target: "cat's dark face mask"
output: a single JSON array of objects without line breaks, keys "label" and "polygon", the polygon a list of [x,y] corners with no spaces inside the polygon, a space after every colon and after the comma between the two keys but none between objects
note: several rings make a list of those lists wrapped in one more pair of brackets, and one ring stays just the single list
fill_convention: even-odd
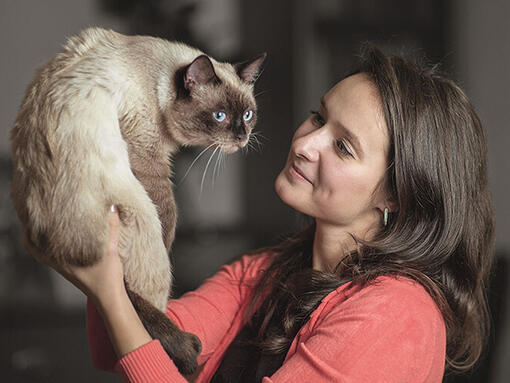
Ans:
[{"label": "cat's dark face mask", "polygon": [[253,86],[262,63],[265,58],[265,54],[249,62],[233,65],[222,63],[212,63],[210,59],[204,55],[199,56],[190,64],[176,74],[175,84],[177,89],[176,99],[166,114],[167,119],[170,119],[175,130],[171,133],[181,145],[204,146],[215,145],[225,152],[231,153],[247,145],[257,119],[257,108],[253,92]]}]

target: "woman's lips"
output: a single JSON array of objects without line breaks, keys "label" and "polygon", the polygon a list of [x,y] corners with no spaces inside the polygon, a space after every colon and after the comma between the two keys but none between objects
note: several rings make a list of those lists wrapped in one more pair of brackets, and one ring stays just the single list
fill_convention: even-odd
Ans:
[{"label": "woman's lips", "polygon": [[302,171],[293,164],[290,167],[290,172],[294,177],[303,181],[305,181],[313,185],[313,183],[306,177]]}]

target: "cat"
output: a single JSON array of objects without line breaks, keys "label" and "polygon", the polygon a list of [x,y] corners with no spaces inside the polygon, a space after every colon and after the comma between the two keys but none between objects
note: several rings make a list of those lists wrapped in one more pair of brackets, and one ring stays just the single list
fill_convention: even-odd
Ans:
[{"label": "cat", "polygon": [[40,68],[27,90],[10,135],[13,170],[11,195],[16,212],[23,226],[23,235],[30,246],[59,263],[83,266],[94,264],[105,252],[108,233],[107,224],[110,205],[116,204],[121,221],[119,251],[124,267],[125,282],[129,295],[145,326],[153,337],[158,339],[183,374],[190,374],[197,368],[196,358],[202,348],[199,339],[193,334],[182,332],[164,314],[171,291],[172,278],[169,252],[174,239],[177,213],[171,182],[171,156],[182,146],[204,146],[213,145],[229,154],[246,145],[256,122],[257,107],[253,92],[254,85],[266,56],[262,54],[252,60],[237,64],[222,63],[185,44],[147,36],[129,36],[99,28],[89,28],[70,38],[60,53]]}]

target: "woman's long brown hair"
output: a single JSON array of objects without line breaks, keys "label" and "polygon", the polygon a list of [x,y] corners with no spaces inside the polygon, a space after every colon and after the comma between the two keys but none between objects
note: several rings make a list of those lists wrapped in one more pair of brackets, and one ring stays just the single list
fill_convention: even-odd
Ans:
[{"label": "woman's long brown hair", "polygon": [[[364,47],[361,65],[355,73],[367,73],[378,88],[390,139],[389,166],[384,182],[399,210],[390,215],[388,223],[371,242],[358,240],[359,246],[357,251],[347,255],[333,271],[328,273],[316,271],[311,268],[312,250],[315,225],[310,225],[269,250],[274,254],[274,258],[257,285],[247,315],[252,316],[251,323],[259,328],[257,343],[263,353],[280,354],[285,353],[294,337],[324,296],[344,283],[351,283],[351,287],[367,285],[380,275],[399,275],[409,277],[423,285],[439,307],[445,321],[447,333],[446,368],[451,371],[463,371],[472,367],[480,356],[488,336],[489,320],[486,291],[493,255],[493,238],[494,224],[491,198],[488,186],[485,136],[479,119],[464,92],[452,81],[440,75],[433,69],[424,69],[400,57],[388,57],[370,44]],[[280,325],[280,330],[265,331],[276,320]]]}]

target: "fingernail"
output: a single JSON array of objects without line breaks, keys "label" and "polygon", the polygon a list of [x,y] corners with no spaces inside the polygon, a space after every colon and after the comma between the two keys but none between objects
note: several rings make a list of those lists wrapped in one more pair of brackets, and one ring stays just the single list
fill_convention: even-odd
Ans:
[{"label": "fingernail", "polygon": [[110,207],[110,211],[113,213],[115,213],[117,209],[115,205],[112,204]]}]

